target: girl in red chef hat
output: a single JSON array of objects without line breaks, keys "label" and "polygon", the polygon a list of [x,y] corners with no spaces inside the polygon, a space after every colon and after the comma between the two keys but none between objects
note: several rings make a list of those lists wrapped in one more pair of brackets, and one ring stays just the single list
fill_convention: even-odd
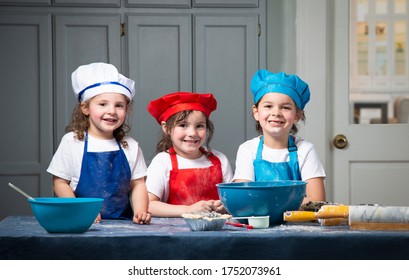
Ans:
[{"label": "girl in red chef hat", "polygon": [[209,118],[210,114],[216,109],[217,103],[213,95],[209,93],[203,94],[184,92],[176,92],[164,96],[149,103],[148,110],[161,126],[163,133],[162,139],[158,142],[157,149],[158,154],[154,157],[148,168],[146,183],[150,200],[149,211],[153,216],[172,217],[180,217],[183,213],[209,211],[226,212],[219,198],[216,183],[230,182],[233,176],[231,167],[226,156],[215,150],[210,150],[209,145],[213,135],[214,129],[213,125]]}]

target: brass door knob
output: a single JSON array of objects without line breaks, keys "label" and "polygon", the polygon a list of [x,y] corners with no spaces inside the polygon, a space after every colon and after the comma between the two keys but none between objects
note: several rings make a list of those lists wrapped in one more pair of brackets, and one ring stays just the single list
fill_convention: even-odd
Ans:
[{"label": "brass door knob", "polygon": [[345,135],[341,134],[339,134],[335,136],[333,140],[333,144],[336,148],[341,149],[343,149],[348,145],[348,141]]}]

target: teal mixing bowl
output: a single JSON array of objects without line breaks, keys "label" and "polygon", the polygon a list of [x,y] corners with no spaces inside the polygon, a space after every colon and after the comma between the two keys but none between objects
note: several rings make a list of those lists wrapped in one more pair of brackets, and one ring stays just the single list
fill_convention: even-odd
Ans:
[{"label": "teal mixing bowl", "polygon": [[100,210],[104,200],[101,198],[69,198],[47,197],[40,197],[42,198],[28,199],[34,215],[41,226],[50,233],[82,233],[88,230],[95,220]]},{"label": "teal mixing bowl", "polygon": [[221,183],[217,185],[219,196],[224,207],[233,217],[262,216],[270,215],[270,226],[283,223],[283,212],[287,211],[298,210],[306,193],[306,182],[293,180],[284,180],[280,181],[251,182],[229,183]]}]

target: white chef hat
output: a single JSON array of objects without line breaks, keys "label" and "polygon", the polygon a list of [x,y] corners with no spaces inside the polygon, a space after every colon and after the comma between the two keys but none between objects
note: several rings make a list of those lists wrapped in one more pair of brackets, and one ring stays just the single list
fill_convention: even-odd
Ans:
[{"label": "white chef hat", "polygon": [[83,102],[101,93],[112,92],[123,94],[131,100],[135,94],[135,82],[119,73],[116,67],[110,64],[99,62],[80,66],[71,74],[72,85],[75,95],[79,102]]}]

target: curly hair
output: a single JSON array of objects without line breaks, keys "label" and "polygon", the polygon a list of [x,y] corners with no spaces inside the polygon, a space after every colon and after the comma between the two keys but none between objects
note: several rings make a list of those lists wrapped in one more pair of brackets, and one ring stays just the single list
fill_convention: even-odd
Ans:
[{"label": "curly hair", "polygon": [[[185,110],[172,115],[166,122],[166,131],[165,133],[162,129],[162,138],[158,143],[156,149],[157,153],[161,152],[166,151],[172,147],[172,141],[170,135],[171,130],[188,117],[193,111],[194,110]],[[206,144],[207,149],[210,151],[210,149],[209,145],[213,136],[214,132],[214,126],[210,119],[206,117],[206,129],[207,133]]]},{"label": "curly hair", "polygon": [[[306,119],[305,112],[302,110],[297,106],[296,105],[297,114],[301,113],[301,117],[300,120],[304,122]],[[290,132],[291,135],[296,135],[298,132],[298,128],[294,123],[293,125]],[[256,129],[260,135],[263,133],[262,127],[261,126],[259,122],[260,121],[256,121]],[[261,99],[253,106],[258,107],[261,100]]]},{"label": "curly hair", "polygon": [[[89,116],[83,114],[82,109],[82,104],[85,104],[85,106],[89,106],[90,99],[82,103],[78,103],[74,109],[72,115],[71,120],[68,126],[66,127],[65,132],[75,132],[75,137],[79,140],[84,140],[86,131],[87,131],[90,125]],[[128,143],[124,138],[130,130],[129,122],[127,117],[124,122],[121,126],[114,130],[113,135],[116,140],[125,148],[128,147]],[[127,100],[127,115],[132,108],[132,103]]]}]

